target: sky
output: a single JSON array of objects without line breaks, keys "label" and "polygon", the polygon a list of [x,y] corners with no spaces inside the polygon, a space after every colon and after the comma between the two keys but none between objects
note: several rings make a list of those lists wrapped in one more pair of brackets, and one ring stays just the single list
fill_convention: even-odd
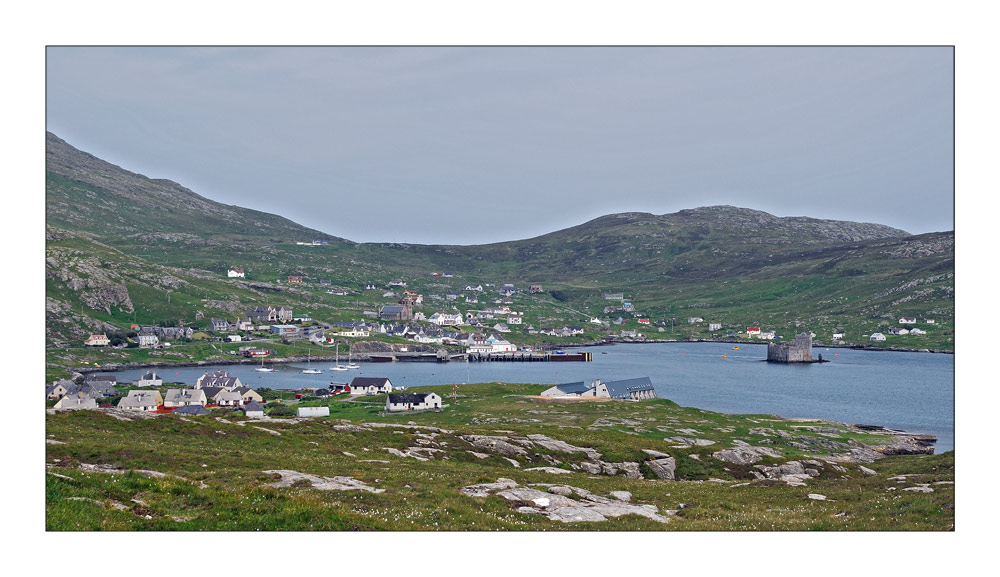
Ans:
[{"label": "sky", "polygon": [[306,226],[358,242],[474,244],[529,238],[619,212],[671,213],[683,209],[725,204],[762,210],[778,216],[801,216],[886,224],[915,234],[953,229],[953,48],[941,47],[47,47],[46,52],[46,128],[70,144],[136,173],[173,180],[212,200],[279,214]]}]

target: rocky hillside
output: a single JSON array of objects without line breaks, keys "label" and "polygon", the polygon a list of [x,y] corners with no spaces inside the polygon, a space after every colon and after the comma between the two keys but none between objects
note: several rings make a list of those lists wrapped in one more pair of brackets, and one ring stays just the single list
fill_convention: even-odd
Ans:
[{"label": "rocky hillside", "polygon": [[48,225],[74,231],[86,232],[103,241],[113,240],[128,245],[145,245],[166,243],[193,246],[212,244],[226,244],[238,238],[240,242],[276,242],[319,239],[340,240],[330,235],[304,227],[279,216],[234,206],[228,206],[205,198],[174,182],[133,173],[72,147],[52,133],[47,133],[46,162],[47,175],[46,194],[46,217]]},{"label": "rocky hillside", "polygon": [[[120,328],[128,315],[141,324],[201,319],[214,313],[198,303],[266,303],[265,295],[284,290],[283,303],[336,308],[342,319],[381,302],[341,302],[311,288],[324,278],[334,285],[354,289],[399,278],[409,280],[411,289],[428,295],[459,291],[467,284],[543,284],[547,300],[535,298],[538,322],[578,324],[583,316],[600,316],[605,308],[601,293],[622,293],[636,300],[644,315],[674,326],[670,318],[713,317],[732,327],[763,323],[781,330],[846,330],[859,337],[890,325],[898,316],[928,316],[950,331],[954,312],[954,232],[917,235],[877,224],[770,215],[762,211],[728,206],[703,207],[670,214],[624,213],[605,216],[580,225],[530,239],[484,245],[461,246],[355,243],[302,227],[282,217],[210,201],[176,183],[135,174],[76,149],[49,132],[47,136],[47,292],[51,345],[65,342],[109,323]],[[232,265],[248,270],[247,283],[231,282],[224,273]],[[282,283],[289,274],[303,277],[302,294]],[[299,247],[295,240],[328,239],[327,247]],[[936,346],[950,347],[951,335],[942,330]],[[454,273],[449,280],[430,276],[434,271]]]}]

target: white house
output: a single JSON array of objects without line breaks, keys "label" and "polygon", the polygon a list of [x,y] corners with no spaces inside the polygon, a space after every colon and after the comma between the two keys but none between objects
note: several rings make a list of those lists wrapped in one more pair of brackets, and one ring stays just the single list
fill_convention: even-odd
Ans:
[{"label": "white house", "polygon": [[98,335],[90,335],[84,342],[85,346],[106,346],[110,344],[109,338],[103,334]]},{"label": "white house", "polygon": [[162,386],[163,380],[157,377],[155,371],[151,372],[148,372],[135,381],[135,386],[142,387],[157,387]]},{"label": "white house", "polygon": [[463,321],[463,315],[460,313],[453,314],[440,312],[437,312],[427,319],[428,322],[441,326],[448,325],[460,325]]},{"label": "white house", "polygon": [[155,335],[151,335],[141,334],[137,337],[139,348],[152,348],[156,347],[159,343],[159,338]]},{"label": "white house", "polygon": [[441,408],[442,400],[440,396],[435,393],[399,393],[387,395],[385,409],[390,412],[420,410],[437,409]]},{"label": "white house", "polygon": [[709,331],[716,331],[721,330],[723,324],[719,323],[709,323],[708,327]]},{"label": "white house", "polygon": [[255,401],[252,401],[243,406],[243,409],[246,417],[251,418],[264,418],[264,407]]},{"label": "white house", "polygon": [[393,389],[391,381],[387,378],[355,377],[350,384],[352,395],[381,394],[379,393],[391,393]]},{"label": "white house", "polygon": [[245,278],[245,273],[243,269],[230,268],[227,273],[229,278]]},{"label": "white house", "polygon": [[883,333],[877,332],[873,333],[870,337],[870,341],[885,341],[886,339],[885,335]]},{"label": "white house", "polygon": [[82,397],[78,394],[67,394],[54,405],[55,409],[69,410],[88,409],[97,409],[98,407],[96,399],[89,397]]},{"label": "white house", "polygon": [[898,320],[900,324],[915,324],[916,322],[916,318],[914,317],[902,317]]},{"label": "white house", "polygon": [[893,327],[888,330],[891,335],[905,335],[910,333],[909,329],[897,327]]},{"label": "white house", "polygon": [[159,405],[164,404],[159,391],[151,390],[147,391],[131,390],[127,396],[122,398],[116,408],[143,411],[155,411]]},{"label": "white house", "polygon": [[842,332],[836,332],[838,333],[833,333],[832,338],[834,340],[840,340],[844,338],[845,334]]},{"label": "white house", "polygon": [[688,318],[688,324],[693,324],[697,323],[704,322],[704,319],[700,317],[692,317]]},{"label": "white house", "polygon": [[233,406],[237,407],[243,404],[243,397],[239,392],[235,391],[224,390],[215,395],[214,400],[217,405],[222,406]]},{"label": "white house", "polygon": [[204,406],[207,402],[207,397],[204,391],[200,389],[168,389],[163,403],[165,407],[177,407],[196,404]]},{"label": "white house", "polygon": [[923,330],[918,328],[913,328],[908,332],[913,335],[922,335],[927,333]]},{"label": "white house", "polygon": [[756,334],[756,338],[764,340],[771,340],[775,339],[776,335],[775,331],[769,331],[765,332],[761,331]]},{"label": "white house", "polygon": [[748,336],[753,335],[758,335],[761,333],[761,329],[758,327],[747,327],[746,332]]}]

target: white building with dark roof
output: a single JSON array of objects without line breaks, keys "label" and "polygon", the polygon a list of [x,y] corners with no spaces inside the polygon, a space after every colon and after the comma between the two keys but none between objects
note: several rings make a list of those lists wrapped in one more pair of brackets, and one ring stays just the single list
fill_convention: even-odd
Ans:
[{"label": "white building with dark roof", "polygon": [[560,397],[578,397],[584,395],[593,389],[594,385],[581,381],[569,383],[559,384],[545,390],[540,393],[541,396]]},{"label": "white building with dark roof", "polygon": [[406,393],[388,394],[386,401],[385,410],[390,412],[440,409],[442,405],[442,400],[440,396],[432,392],[430,393]]},{"label": "white building with dark roof", "polygon": [[615,381],[600,382],[591,390],[582,396],[610,397],[614,399],[629,400],[640,400],[653,399],[657,398],[655,391],[649,377],[642,377]]},{"label": "white building with dark roof", "polygon": [[207,397],[204,391],[200,389],[168,389],[163,403],[165,407],[177,407],[195,404],[202,405],[207,404]]},{"label": "white building with dark roof", "polygon": [[136,390],[131,390],[127,396],[122,398],[118,403],[117,408],[122,409],[145,411],[153,411],[157,410],[158,406],[164,404],[159,391],[149,390],[144,391]]}]

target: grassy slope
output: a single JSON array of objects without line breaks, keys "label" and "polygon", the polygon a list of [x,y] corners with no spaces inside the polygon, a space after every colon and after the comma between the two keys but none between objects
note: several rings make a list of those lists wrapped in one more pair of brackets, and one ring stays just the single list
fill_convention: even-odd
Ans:
[{"label": "grassy slope", "polygon": [[[466,284],[543,283],[549,297],[517,297],[515,309],[527,309],[526,322],[541,328],[583,323],[591,317],[614,318],[603,314],[605,292],[624,292],[646,317],[676,328],[665,333],[641,326],[632,317],[620,328],[637,329],[657,338],[711,338],[705,327],[677,326],[692,315],[723,323],[726,332],[757,324],[786,336],[808,329],[827,339],[834,330],[846,331],[849,341],[868,344],[867,334],[893,326],[901,315],[935,319],[939,323],[924,337],[893,337],[883,345],[953,350],[954,233],[913,236],[884,226],[793,218],[780,219],[758,211],[728,207],[704,208],[660,216],[634,213],[603,217],[579,226],[527,240],[478,246],[434,246],[395,244],[355,244],[308,229],[280,217],[212,202],[172,182],[149,179],[91,157],[49,134],[47,224],[76,238],[77,259],[97,258],[112,268],[121,260],[131,272],[157,266],[192,271],[197,278],[166,305],[166,291],[146,289],[131,282],[127,287],[143,324],[183,319],[191,325],[196,314],[214,315],[193,299],[216,300],[236,299],[245,304],[291,304],[322,320],[358,319],[360,312],[392,301],[364,291],[348,297],[327,296],[317,283],[321,278],[354,291],[370,281],[381,285],[400,277],[424,295],[460,291]],[[290,275],[305,276],[304,294],[237,291],[223,275],[232,265],[246,269],[250,282],[273,283]],[[50,281],[46,293],[77,313],[121,327],[131,323],[132,311],[99,311],[81,306],[77,293]],[[84,320],[68,315],[63,342],[85,333]],[[295,246],[294,241],[328,237],[332,243],[321,247]],[[424,311],[445,310],[445,304],[428,301]],[[429,275],[447,270],[456,274],[450,280]],[[83,234],[101,241],[105,248],[87,244]],[[607,333],[594,328],[586,338],[601,338]],[[459,306],[463,312],[490,304],[483,298],[478,306]],[[59,315],[49,315],[49,324],[59,324]],[[514,337],[515,342],[531,343],[536,339]]]},{"label": "grassy slope", "polygon": [[[954,518],[954,455],[891,457],[870,465],[879,475],[869,477],[850,464],[843,473],[827,468],[805,488],[752,479],[749,469],[713,459],[710,454],[740,438],[756,444],[765,438],[749,431],[766,427],[811,437],[802,424],[764,415],[724,415],[678,406],[666,400],[638,403],[542,403],[523,396],[542,389],[533,385],[488,384],[463,386],[457,403],[439,413],[378,416],[382,395],[354,402],[322,401],[331,408],[332,418],[299,422],[277,420],[240,424],[242,417],[229,412],[185,420],[173,415],[127,423],[91,410],[47,416],[47,450],[46,524],[48,530],[313,530],[491,530],[952,530]],[[458,488],[508,477],[525,486],[531,483],[567,484],[604,495],[614,490],[631,491],[634,502],[679,511],[666,526],[630,514],[604,523],[565,524],[516,511],[502,497],[474,498],[461,494]],[[548,465],[544,453],[561,461],[564,469],[583,456],[537,449],[516,468],[499,456],[477,459],[459,434],[524,435],[539,433],[580,446],[597,448],[608,462],[641,459],[643,447],[675,455],[679,480],[630,479],[577,472],[557,476],[523,469]],[[320,491],[306,486],[278,489],[266,486],[273,480],[264,470],[287,469],[322,476],[351,476],[386,491],[382,493]],[[428,439],[411,429],[376,428],[355,432],[334,430],[335,425],[346,422],[377,422],[439,426],[453,432],[436,434],[430,442],[444,451],[428,462],[394,456],[386,448],[404,450]],[[686,427],[698,430],[698,437],[716,441],[715,446],[678,449],[663,439]],[[167,473],[166,478],[147,478],[137,473],[111,475],[79,471],[81,462]],[[766,465],[809,456],[771,436],[786,458],[763,460]],[[904,487],[936,482],[933,494],[902,491]],[[880,436],[846,432],[833,438],[878,441]],[[808,500],[808,493],[826,494],[828,501]],[[451,387],[436,387],[438,394],[448,395]]]}]

